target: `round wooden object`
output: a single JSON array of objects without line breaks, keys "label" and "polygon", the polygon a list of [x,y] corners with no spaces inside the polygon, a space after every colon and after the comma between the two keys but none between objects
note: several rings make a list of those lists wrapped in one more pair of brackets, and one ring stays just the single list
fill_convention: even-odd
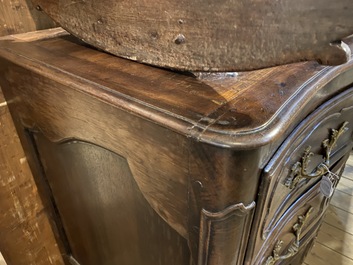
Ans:
[{"label": "round wooden object", "polygon": [[353,0],[278,0],[148,0],[32,0],[38,9],[42,9],[65,29],[90,44],[118,56],[158,66],[189,71],[231,71],[248,70],[305,60],[317,60],[325,64],[340,64],[346,62],[350,55],[350,50],[339,40],[353,33]]}]

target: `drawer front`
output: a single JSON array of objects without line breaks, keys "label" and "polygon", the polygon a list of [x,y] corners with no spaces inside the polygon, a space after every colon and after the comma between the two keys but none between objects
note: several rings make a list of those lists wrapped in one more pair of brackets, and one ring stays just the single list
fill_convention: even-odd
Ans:
[{"label": "drawer front", "polygon": [[[311,247],[310,241],[315,238],[325,212],[329,204],[330,198],[323,195],[320,188],[321,183],[318,182],[302,196],[292,204],[282,216],[273,229],[269,232],[267,237],[257,251],[252,264],[259,265],[292,264],[292,260],[299,262],[304,258],[307,249]],[[345,159],[341,159],[332,169],[335,174],[339,174],[343,171]],[[334,183],[334,188],[339,183],[337,179]]]},{"label": "drawer front", "polygon": [[[282,161],[270,165],[265,170],[264,176],[267,181],[268,191],[267,189],[261,228],[262,226],[262,238],[266,238],[268,234],[275,226],[283,214],[292,204],[301,195],[314,184],[321,180],[322,177],[350,150],[352,145],[351,138],[353,126],[348,126],[353,124],[353,116],[351,112],[352,117],[342,117],[337,119],[335,115],[328,116],[328,118],[322,120],[314,130],[305,130],[298,140],[304,140],[299,143],[295,142],[292,146],[289,142],[290,147],[287,154],[277,156]],[[341,135],[333,145],[327,159],[325,158],[326,151],[323,147],[323,141],[334,142],[334,135],[337,131]],[[351,121],[349,124],[346,123],[347,119]]]},{"label": "drawer front", "polygon": [[284,216],[300,197],[307,193],[310,188],[317,184],[322,182],[322,176],[328,177],[328,171],[334,171],[340,172],[337,168],[343,167],[350,151],[352,147],[353,121],[353,89],[351,88],[324,104],[305,119],[293,132],[282,145],[265,168],[262,177],[262,181],[257,204],[258,206],[253,226],[248,255],[248,261],[254,260],[254,258],[273,232],[283,220]]}]

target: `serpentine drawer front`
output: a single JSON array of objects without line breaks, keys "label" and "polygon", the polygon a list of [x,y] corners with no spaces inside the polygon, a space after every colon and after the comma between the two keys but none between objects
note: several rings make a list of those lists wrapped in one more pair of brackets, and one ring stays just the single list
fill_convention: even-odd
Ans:
[{"label": "serpentine drawer front", "polygon": [[246,265],[300,264],[312,243],[338,179],[328,171],[340,175],[352,146],[353,114],[353,61],[337,67],[326,67],[314,62],[306,62],[241,73],[180,73],[132,62],[88,47],[63,31],[54,30],[13,36],[0,40],[0,85],[4,93],[40,193],[57,236],[57,240],[67,264],[96,265]]},{"label": "serpentine drawer front", "polygon": [[[319,187],[324,178],[327,178],[331,171],[339,175],[342,168],[347,158],[347,154],[352,147],[353,117],[353,88],[345,93],[334,98],[321,106],[301,123],[288,138],[279,149],[264,170],[260,191],[259,204],[262,209],[256,213],[256,222],[254,226],[257,228],[256,236],[254,240],[254,258],[258,255],[263,256],[261,249],[268,247],[268,241],[283,223],[287,215],[296,208],[300,206],[298,198],[302,196],[314,185],[318,188],[314,190],[319,193]],[[325,209],[322,209],[322,198],[312,206],[322,214]],[[324,204],[326,205],[333,192],[334,186],[332,184],[332,192],[328,192],[327,197]],[[334,178],[333,182],[337,183],[339,181]],[[256,261],[254,264],[263,264]]]},{"label": "serpentine drawer front", "polygon": [[[285,264],[292,264],[291,260],[297,258],[296,255],[307,248],[311,240],[315,237],[317,233],[326,209],[328,207],[330,199],[322,194],[320,187],[320,182],[318,182],[291,205],[281,217],[271,230],[267,234],[266,239],[264,240],[262,245],[256,245],[257,247],[252,264],[257,265],[264,265]],[[347,156],[345,156],[332,168],[332,172],[338,175],[342,173]],[[304,256],[300,256],[300,260],[298,264],[302,264]],[[336,187],[338,180],[334,181],[334,187]]]}]

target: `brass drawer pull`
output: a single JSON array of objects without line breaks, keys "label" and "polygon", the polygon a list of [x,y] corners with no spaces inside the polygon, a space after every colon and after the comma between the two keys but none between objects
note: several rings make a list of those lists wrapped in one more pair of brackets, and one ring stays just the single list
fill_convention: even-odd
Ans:
[{"label": "brass drawer pull", "polygon": [[280,256],[280,252],[283,244],[283,240],[278,240],[274,247],[272,256],[268,257],[266,261],[265,265],[273,265],[278,261],[287,259],[294,256],[294,255],[298,253],[300,245],[300,238],[302,231],[302,230],[306,223],[310,215],[313,210],[313,207],[310,207],[307,212],[303,215],[298,216],[298,220],[296,224],[292,227],[294,232],[295,237],[296,237],[293,243],[289,247],[286,254]]},{"label": "brass drawer pull", "polygon": [[330,158],[333,147],[336,145],[337,141],[342,134],[348,129],[347,126],[348,122],[347,121],[337,130],[332,128],[332,132],[330,138],[323,141],[322,144],[325,150],[324,161],[320,163],[312,173],[307,173],[308,165],[310,162],[310,158],[315,154],[310,151],[312,146],[308,146],[305,150],[303,157],[301,158],[301,162],[297,162],[292,166],[290,175],[288,177],[285,182],[285,186],[291,189],[295,188],[297,186],[301,179],[305,178],[309,179],[314,178],[321,177],[327,173],[330,165]]}]

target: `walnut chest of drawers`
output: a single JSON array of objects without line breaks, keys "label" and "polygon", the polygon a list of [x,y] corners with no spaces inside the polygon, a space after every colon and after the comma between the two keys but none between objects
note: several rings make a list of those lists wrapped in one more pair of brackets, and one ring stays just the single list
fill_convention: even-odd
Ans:
[{"label": "walnut chest of drawers", "polygon": [[333,191],[352,148],[353,114],[353,61],[337,67],[326,67],[313,62],[304,62],[256,71],[237,73],[183,73],[165,70],[128,61],[90,48],[64,33],[60,36],[51,36],[49,31],[9,37],[0,41],[0,84],[7,101],[42,197],[52,204],[53,229],[58,232],[58,240],[68,264],[99,265],[131,264],[136,265],[241,265],[300,264],[313,243]]}]

